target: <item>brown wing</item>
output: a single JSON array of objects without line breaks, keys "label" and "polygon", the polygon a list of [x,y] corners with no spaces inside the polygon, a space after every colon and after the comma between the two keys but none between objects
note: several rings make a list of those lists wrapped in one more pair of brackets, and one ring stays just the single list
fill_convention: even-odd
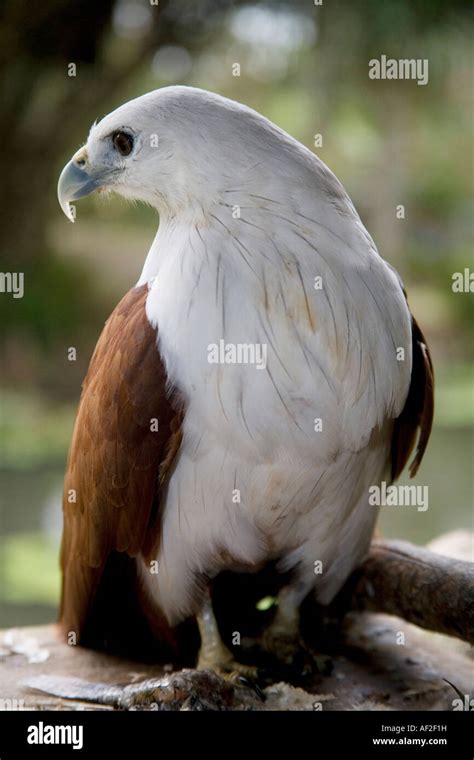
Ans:
[{"label": "brown wing", "polygon": [[179,651],[189,643],[189,655],[192,660],[196,637],[191,630],[171,630],[160,610],[151,606],[141,589],[134,558],[141,553],[151,556],[153,547],[159,538],[159,503],[160,489],[179,447],[181,415],[178,406],[167,397],[166,373],[157,348],[157,334],[146,319],[145,304],[148,291],[144,285],[127,293],[109,318],[99,339],[84,383],[68,459],[63,503],[64,523],[61,557],[63,578],[60,617],[65,632],[75,632],[78,643],[123,653],[144,654],[147,648],[154,657],[179,656]]},{"label": "brown wing", "polygon": [[392,480],[398,478],[405,466],[417,441],[415,456],[409,468],[411,478],[415,475],[423,457],[431,432],[434,408],[434,373],[430,353],[424,337],[414,317],[412,317],[412,340],[413,362],[410,388],[403,411],[395,421],[392,440],[391,462],[392,466]]}]

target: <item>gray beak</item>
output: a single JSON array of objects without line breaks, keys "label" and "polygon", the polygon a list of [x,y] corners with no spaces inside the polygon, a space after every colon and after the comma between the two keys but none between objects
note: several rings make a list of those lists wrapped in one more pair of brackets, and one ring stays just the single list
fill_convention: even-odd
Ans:
[{"label": "gray beak", "polygon": [[60,206],[66,216],[71,222],[75,222],[75,217],[71,208],[70,202],[86,196],[103,186],[98,177],[88,172],[86,159],[88,155],[83,147],[67,164],[61,173],[58,183],[57,193]]}]

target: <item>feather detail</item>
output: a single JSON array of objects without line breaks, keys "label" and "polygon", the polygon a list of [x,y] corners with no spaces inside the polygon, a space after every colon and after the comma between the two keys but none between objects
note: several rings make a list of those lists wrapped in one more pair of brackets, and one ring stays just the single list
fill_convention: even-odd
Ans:
[{"label": "feather detail", "polygon": [[176,398],[166,393],[167,377],[157,346],[157,334],[148,321],[144,310],[149,288],[143,286],[129,290],[110,316],[95,349],[83,387],[68,459],[63,500],[64,524],[61,558],[63,577],[60,619],[65,632],[76,634],[77,643],[95,646],[124,650],[133,649],[133,642],[143,648],[145,640],[156,643],[165,659],[177,654],[179,635],[169,626],[161,612],[141,590],[134,558],[156,543],[160,527],[160,492],[179,447],[181,416]]},{"label": "feather detail", "polygon": [[414,477],[421,463],[431,432],[434,409],[434,376],[433,367],[429,350],[423,334],[413,316],[412,318],[412,350],[413,356],[411,381],[408,394],[403,411],[395,421],[392,440],[391,460],[392,466],[392,480],[396,480],[406,465],[416,443],[416,450],[414,458],[409,467],[410,476]]}]

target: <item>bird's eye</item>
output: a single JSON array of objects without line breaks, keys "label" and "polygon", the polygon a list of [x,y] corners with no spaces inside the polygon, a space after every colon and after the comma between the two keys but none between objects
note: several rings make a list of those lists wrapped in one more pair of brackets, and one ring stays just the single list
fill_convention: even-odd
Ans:
[{"label": "bird's eye", "polygon": [[131,135],[127,133],[122,131],[118,131],[113,134],[112,139],[113,144],[115,149],[123,156],[128,156],[131,152],[133,148],[133,139]]}]

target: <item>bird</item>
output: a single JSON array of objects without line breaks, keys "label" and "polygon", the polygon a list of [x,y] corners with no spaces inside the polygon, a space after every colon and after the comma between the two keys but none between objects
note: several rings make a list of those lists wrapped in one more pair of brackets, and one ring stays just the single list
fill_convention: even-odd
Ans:
[{"label": "bird", "polygon": [[73,202],[99,189],[153,206],[160,222],[139,278],[110,315],[96,345],[82,389],[66,469],[63,506],[61,625],[75,643],[126,653],[150,647],[155,658],[192,667],[202,664],[230,674],[239,658],[239,646],[223,640],[213,605],[213,590],[220,577],[254,578],[271,567],[279,580],[274,613],[261,638],[261,648],[271,656],[292,663],[301,647],[300,610],[307,597],[327,606],[368,553],[379,509],[368,501],[371,486],[396,480],[412,456],[410,475],[415,475],[426,449],[433,420],[433,367],[426,340],[409,308],[400,275],[381,256],[341,182],[313,152],[255,110],[220,95],[193,87],[169,86],[136,97],[94,123],[85,143],[64,167],[58,183],[59,204],[70,221],[76,218]]}]

